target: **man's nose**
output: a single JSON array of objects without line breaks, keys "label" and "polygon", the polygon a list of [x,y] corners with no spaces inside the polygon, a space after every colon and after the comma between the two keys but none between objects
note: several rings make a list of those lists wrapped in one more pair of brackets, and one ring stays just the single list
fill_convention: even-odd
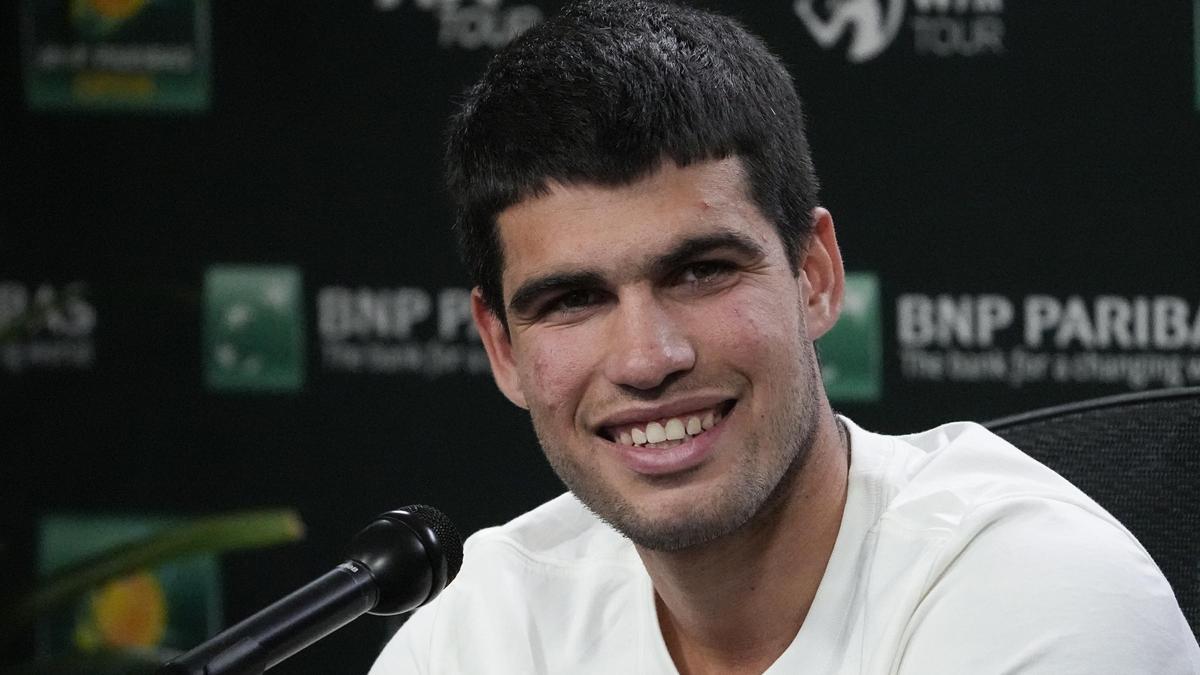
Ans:
[{"label": "man's nose", "polygon": [[612,316],[611,339],[606,365],[606,376],[612,383],[643,390],[652,389],[664,383],[673,374],[689,370],[695,366],[696,355],[692,342],[678,321],[656,299],[652,298],[623,298]]}]

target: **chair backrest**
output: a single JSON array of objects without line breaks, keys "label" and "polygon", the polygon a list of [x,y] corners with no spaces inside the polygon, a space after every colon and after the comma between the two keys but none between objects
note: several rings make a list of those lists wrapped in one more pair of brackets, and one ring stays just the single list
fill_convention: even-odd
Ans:
[{"label": "chair backrest", "polygon": [[1144,545],[1170,582],[1194,633],[1200,634],[1200,386],[1107,397],[1034,411],[985,423],[988,428],[1067,478],[1119,519]]}]

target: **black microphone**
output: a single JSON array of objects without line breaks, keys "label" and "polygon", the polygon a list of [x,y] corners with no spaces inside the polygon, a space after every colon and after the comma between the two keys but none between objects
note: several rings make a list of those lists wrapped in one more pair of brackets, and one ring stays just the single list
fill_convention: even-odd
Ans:
[{"label": "black microphone", "polygon": [[411,611],[434,599],[457,574],[463,559],[462,540],[446,516],[430,506],[416,505],[384,513],[354,537],[350,544],[347,561],[307,585],[164,665],[157,675],[248,675],[261,673],[365,613],[391,615]]}]

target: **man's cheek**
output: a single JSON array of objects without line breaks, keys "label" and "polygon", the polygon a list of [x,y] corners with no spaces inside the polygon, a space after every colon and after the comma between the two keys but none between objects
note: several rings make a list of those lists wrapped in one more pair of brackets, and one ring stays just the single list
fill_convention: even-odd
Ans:
[{"label": "man's cheek", "polygon": [[540,346],[530,354],[530,367],[526,377],[525,389],[527,397],[537,401],[539,407],[551,411],[555,411],[577,400],[578,396],[574,393],[585,384],[587,368],[581,356],[566,345],[555,343]]},{"label": "man's cheek", "polygon": [[794,337],[799,331],[798,322],[780,320],[786,317],[791,320],[796,312],[789,313],[786,308],[780,306],[778,300],[754,297],[749,297],[707,308],[699,320],[706,333],[714,343],[741,350],[757,345],[777,346],[780,340],[788,336]]}]

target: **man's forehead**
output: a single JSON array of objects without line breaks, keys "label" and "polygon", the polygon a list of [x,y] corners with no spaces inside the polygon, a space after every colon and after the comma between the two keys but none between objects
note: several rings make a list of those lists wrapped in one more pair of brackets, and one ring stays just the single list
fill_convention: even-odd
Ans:
[{"label": "man's forehead", "polygon": [[627,214],[635,212],[642,217],[644,229],[651,230],[661,226],[664,221],[685,218],[701,222],[709,210],[743,206],[751,202],[751,193],[741,161],[736,157],[703,161],[681,166],[668,159],[651,172],[631,182],[616,185],[584,180],[573,181],[548,179],[528,195],[499,212],[495,218],[503,239],[526,235],[530,229],[563,230],[583,219],[590,227],[603,220],[604,212],[617,210]]},{"label": "man's forehead", "polygon": [[765,251],[778,236],[748,197],[740,164],[735,160],[722,160],[681,167],[670,165],[634,184],[614,187],[591,184],[552,184],[541,194],[509,207],[496,218],[504,265],[502,275],[505,294],[529,277],[589,269],[616,278],[647,274],[653,262],[697,240],[742,239]]},{"label": "man's forehead", "polygon": [[639,203],[631,203],[620,196],[579,199],[563,199],[543,202],[539,207],[508,211],[497,219],[499,239],[513,246],[534,246],[528,252],[546,247],[570,248],[572,244],[655,242],[672,241],[686,235],[731,226],[733,221],[744,219],[742,205],[733,200],[718,198],[680,199],[679,195],[650,195]]},{"label": "man's forehead", "polygon": [[585,196],[595,199],[622,200],[659,193],[670,187],[677,187],[682,183],[692,183],[696,189],[712,193],[717,192],[742,198],[751,198],[750,184],[740,156],[733,155],[723,158],[700,160],[682,166],[667,156],[646,172],[629,181],[611,182],[582,178],[574,179],[546,177],[497,214],[497,220],[511,218],[514,212],[519,212],[531,205],[552,200],[556,197],[577,201]]}]

